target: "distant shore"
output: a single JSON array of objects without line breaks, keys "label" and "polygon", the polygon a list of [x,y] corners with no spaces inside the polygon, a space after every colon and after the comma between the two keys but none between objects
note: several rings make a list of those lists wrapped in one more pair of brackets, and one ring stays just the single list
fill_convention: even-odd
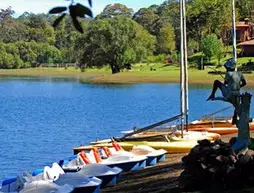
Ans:
[{"label": "distant shore", "polygon": [[[90,70],[83,72],[80,71],[80,69],[70,68],[66,69],[62,68],[31,68],[27,69],[14,69],[6,70],[0,69],[0,77],[9,76],[58,76],[75,77],[79,77],[82,81],[92,83],[121,83],[125,84],[144,83],[179,83],[180,79],[180,74],[179,69],[174,68],[174,69],[166,71],[158,71],[153,72],[147,71],[133,71],[123,72],[116,74],[111,74],[109,70],[108,72],[96,70]],[[223,81],[222,77],[219,75],[214,75],[208,74],[209,68],[208,70],[200,71],[196,69],[189,69],[189,84],[212,84],[215,79]],[[254,74],[245,74],[246,79],[249,86],[254,86]]]}]

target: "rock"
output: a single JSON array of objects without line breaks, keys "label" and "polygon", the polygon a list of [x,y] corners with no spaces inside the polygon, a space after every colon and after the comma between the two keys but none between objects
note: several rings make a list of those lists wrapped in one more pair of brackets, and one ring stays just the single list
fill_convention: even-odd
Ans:
[{"label": "rock", "polygon": [[231,147],[235,139],[231,139],[230,143],[225,143],[221,141],[217,141],[213,143],[206,141],[208,140],[199,141],[199,145],[193,148],[188,155],[182,158],[184,165],[184,170],[181,175],[180,182],[183,180],[182,187],[185,191],[200,191],[207,187],[219,187],[223,189],[238,188],[244,187],[246,185],[250,185],[254,184],[254,151],[250,150],[247,153],[237,156],[234,152]]},{"label": "rock", "polygon": [[248,155],[253,159],[254,157],[254,151],[253,150],[249,150],[245,153]]}]

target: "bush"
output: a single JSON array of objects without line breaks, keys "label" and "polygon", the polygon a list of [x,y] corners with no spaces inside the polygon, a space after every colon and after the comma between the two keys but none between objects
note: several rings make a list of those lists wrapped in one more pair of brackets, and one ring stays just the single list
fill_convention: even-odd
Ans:
[{"label": "bush", "polygon": [[214,56],[218,59],[218,63],[219,63],[221,58],[222,58],[224,47],[223,49],[223,44],[221,40],[217,38],[218,37],[214,34],[213,34],[206,36],[202,41],[202,48],[205,58],[206,59],[210,62],[212,57],[214,57]]},{"label": "bush", "polygon": [[160,54],[156,56],[148,56],[147,61],[149,63],[164,63],[164,62],[166,58],[167,57],[163,54]]}]

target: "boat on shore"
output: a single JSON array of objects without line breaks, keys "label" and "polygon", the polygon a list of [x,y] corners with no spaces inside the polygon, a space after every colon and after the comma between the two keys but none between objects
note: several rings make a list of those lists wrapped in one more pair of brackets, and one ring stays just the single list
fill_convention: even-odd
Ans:
[{"label": "boat on shore", "polygon": [[[140,145],[144,145],[149,146],[157,150],[163,149],[164,150],[168,152],[166,153],[187,153],[194,147],[198,144],[198,142],[194,140],[190,141],[180,142],[164,142],[146,141],[136,141],[122,142],[118,142],[121,147],[125,150],[127,151],[131,151],[132,150],[134,146]],[[85,150],[91,146],[81,146],[79,147],[73,148],[74,154],[76,154]],[[107,143],[103,144],[98,144],[91,147],[94,147],[100,148],[105,147],[113,147],[112,143]]]}]

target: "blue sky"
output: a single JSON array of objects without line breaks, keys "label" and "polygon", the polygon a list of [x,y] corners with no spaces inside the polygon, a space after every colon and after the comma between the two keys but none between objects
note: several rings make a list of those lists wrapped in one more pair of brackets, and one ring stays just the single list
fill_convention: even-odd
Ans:
[{"label": "blue sky", "polygon": [[[45,13],[51,8],[58,5],[64,5],[64,4],[68,5],[70,3],[64,0],[0,0],[0,8],[5,8],[9,6],[11,6],[16,13],[18,15],[19,15],[26,11],[36,13]],[[164,0],[93,0],[93,7],[92,9],[95,15],[101,12],[105,6],[109,4],[120,3],[127,5],[128,7],[133,8],[136,12],[139,8],[143,7],[147,7],[153,4],[160,4],[164,2]],[[85,4],[86,4],[87,0],[78,0],[75,2],[81,2]]]}]

